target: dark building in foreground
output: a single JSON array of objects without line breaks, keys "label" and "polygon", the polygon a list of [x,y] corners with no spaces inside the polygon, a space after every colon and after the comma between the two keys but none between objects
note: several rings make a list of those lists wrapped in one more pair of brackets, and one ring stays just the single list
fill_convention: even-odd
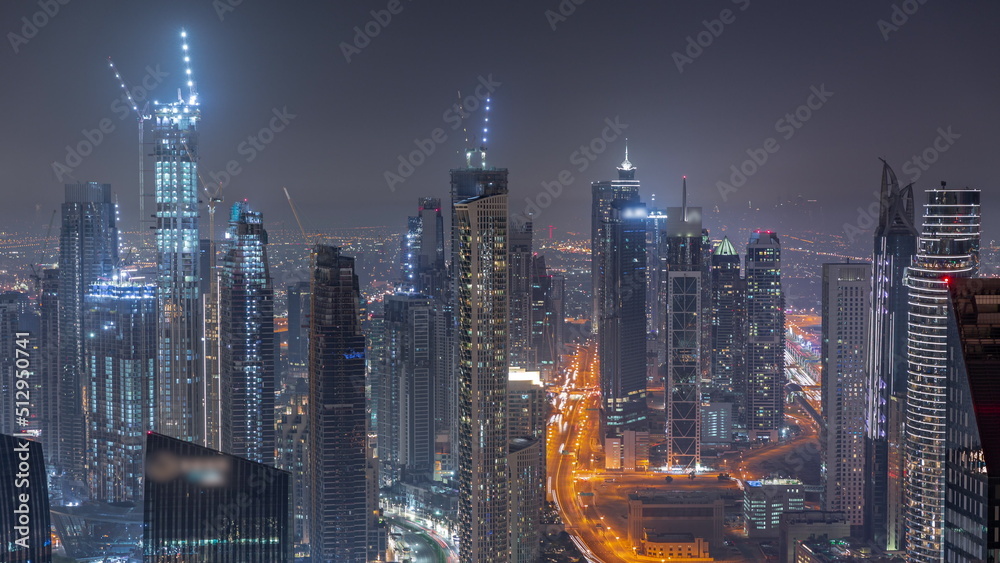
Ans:
[{"label": "dark building in foreground", "polygon": [[45,563],[51,560],[50,516],[45,464],[41,444],[22,437],[0,434],[0,562],[15,562]]},{"label": "dark building in foreground", "polygon": [[1000,408],[1000,317],[1000,279],[968,278],[948,279],[951,308],[948,325],[948,379],[945,454],[944,552],[946,561],[1000,561]]},{"label": "dark building in foreground", "polygon": [[252,563],[278,563],[291,561],[292,543],[290,473],[271,467],[149,431],[146,437],[144,500],[144,562],[210,561]]}]

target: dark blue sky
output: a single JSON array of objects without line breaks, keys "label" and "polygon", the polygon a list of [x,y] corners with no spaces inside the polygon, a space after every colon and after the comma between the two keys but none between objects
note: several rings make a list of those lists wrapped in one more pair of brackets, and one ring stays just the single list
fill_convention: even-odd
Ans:
[{"label": "dark blue sky", "polygon": [[[799,195],[820,200],[825,227],[838,232],[874,200],[883,155],[903,178],[922,190],[943,181],[983,189],[987,241],[999,232],[995,161],[1000,112],[997,108],[1000,4],[963,0],[854,0],[842,2],[766,2],[762,0],[661,2],[542,0],[511,2],[402,1],[387,25],[372,23],[371,10],[385,10],[391,2],[269,2],[246,0],[219,16],[217,8],[240,0],[148,2],[67,2],[54,17],[41,16],[45,2],[16,0],[0,6],[2,102],[7,114],[0,149],[0,181],[5,197],[0,219],[46,221],[63,194],[52,162],[66,163],[67,147],[86,141],[84,133],[108,118],[114,128],[71,173],[79,180],[109,181],[120,196],[123,222],[135,221],[136,147],[135,119],[111,104],[121,94],[105,60],[110,54],[132,85],[141,83],[148,65],[170,75],[149,78],[154,99],[173,99],[182,81],[179,29],[187,27],[202,108],[201,169],[206,178],[235,161],[241,171],[224,189],[227,200],[248,197],[271,225],[292,220],[280,186],[288,186],[307,223],[315,226],[404,225],[419,196],[447,196],[449,168],[463,165],[464,136],[445,113],[459,92],[472,95],[480,77],[494,79],[488,163],[510,169],[512,211],[520,211],[565,169],[563,189],[539,219],[565,232],[586,230],[591,181],[611,177],[624,152],[624,139],[617,138],[582,171],[580,147],[605,134],[606,119],[622,123],[645,195],[655,191],[658,206],[678,205],[680,175],[688,175],[692,203],[727,210]],[[402,183],[389,190],[384,172],[398,172],[398,157],[418,149],[413,140],[429,138],[441,128],[432,154]],[[768,158],[725,202],[717,190],[748,157],[747,150]],[[379,33],[347,62],[341,48],[365,25]],[[246,141],[273,123],[284,127],[260,149]],[[814,107],[798,128],[780,120],[811,100]],[[678,71],[676,59],[701,32],[702,48]],[[44,23],[27,42],[19,41],[25,17]],[[781,228],[786,219],[770,213],[760,216],[760,226]],[[926,152],[937,160],[925,172],[911,158]],[[576,7],[562,22],[545,14],[561,8]],[[482,127],[483,109],[476,109],[467,122],[477,130]],[[834,94],[810,100],[813,86]],[[270,119],[287,108],[286,123]]]}]

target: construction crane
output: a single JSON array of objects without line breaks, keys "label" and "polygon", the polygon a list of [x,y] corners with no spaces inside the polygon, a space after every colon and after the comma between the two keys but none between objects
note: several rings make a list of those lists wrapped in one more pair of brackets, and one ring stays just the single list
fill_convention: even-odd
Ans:
[{"label": "construction crane", "polygon": [[119,84],[124,93],[129,104],[137,118],[138,134],[138,177],[139,203],[138,228],[141,240],[145,240],[143,225],[145,219],[144,164],[144,135],[145,121],[151,118],[148,101],[141,111],[132,95],[131,90],[127,82],[118,70],[112,59],[108,57],[109,66],[115,74],[115,78],[119,80]]},{"label": "construction crane", "polygon": [[57,211],[53,209],[46,233],[45,238],[42,243],[42,246],[36,259],[30,265],[31,273],[31,277],[34,282],[34,289],[37,294],[40,290],[41,271],[40,273],[41,262],[45,257],[45,255],[51,235]]},{"label": "construction crane", "polygon": [[309,235],[306,232],[300,219],[299,215],[292,199],[287,188],[283,186],[282,188],[293,213],[295,219],[299,227],[305,243],[309,246],[311,242]]}]

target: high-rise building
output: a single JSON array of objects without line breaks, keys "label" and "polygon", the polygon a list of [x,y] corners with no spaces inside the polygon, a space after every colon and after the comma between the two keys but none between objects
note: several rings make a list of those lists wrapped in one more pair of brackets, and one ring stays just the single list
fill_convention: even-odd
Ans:
[{"label": "high-rise building", "polygon": [[40,387],[36,390],[38,402],[35,413],[38,417],[39,441],[45,450],[51,452],[57,448],[58,431],[56,427],[59,417],[57,412],[59,401],[59,387],[57,383],[60,379],[59,330],[59,318],[60,312],[58,294],[60,281],[58,268],[44,268],[38,281],[39,293],[39,327],[38,334],[39,352],[37,365]]},{"label": "high-rise building", "polygon": [[541,372],[543,380],[550,381],[558,373],[564,340],[565,294],[565,279],[562,275],[549,273],[543,255],[535,255],[532,261],[531,296],[530,311],[530,348],[535,355],[535,368]]},{"label": "high-rise building", "polygon": [[947,340],[948,316],[948,282],[956,278],[974,277],[978,269],[980,234],[980,191],[972,189],[949,189],[943,182],[940,188],[927,190],[928,202],[924,209],[923,226],[916,253],[907,272],[907,284],[910,290],[909,328],[907,352],[908,372],[905,408],[904,489],[906,502],[905,545],[910,561],[921,563],[943,560],[945,555],[945,526],[948,388],[949,372],[954,368],[949,360]]},{"label": "high-rise building", "polygon": [[744,525],[749,538],[778,537],[781,518],[782,514],[789,512],[800,511],[804,510],[804,488],[802,482],[797,479],[774,478],[757,481],[747,481],[744,490]]},{"label": "high-rise building", "polygon": [[287,287],[287,303],[288,315],[287,319],[288,331],[288,351],[287,356],[290,366],[305,366],[308,362],[308,353],[309,349],[308,336],[310,305],[310,284],[306,281],[296,283]]},{"label": "high-rise building", "polygon": [[391,483],[405,478],[413,482],[433,479],[436,429],[435,421],[436,375],[440,369],[438,348],[446,344],[437,340],[436,324],[442,321],[436,314],[433,300],[429,297],[410,293],[398,293],[384,298],[384,357],[380,371],[381,399],[377,414],[379,458],[382,479]]},{"label": "high-rise building", "polygon": [[909,290],[905,281],[906,271],[916,250],[917,232],[914,223],[914,203],[912,185],[901,189],[893,171],[883,160],[879,220],[874,234],[873,271],[871,292],[872,312],[870,325],[867,364],[869,397],[866,418],[867,479],[866,484],[866,534],[881,548],[895,551],[903,548],[902,433],[907,374],[906,351],[908,326]]},{"label": "high-rise building", "polygon": [[120,272],[113,280],[92,285],[85,298],[84,335],[84,366],[87,385],[86,422],[87,479],[92,499],[105,502],[142,502],[143,449],[146,432],[154,427],[156,356],[156,286],[142,283],[139,278],[129,280],[126,272]]},{"label": "high-rise building", "polygon": [[711,379],[715,388],[731,392],[735,400],[735,424],[745,429],[746,421],[745,391],[746,387],[744,352],[745,348],[746,302],[745,297],[745,283],[740,274],[740,258],[734,246],[726,236],[714,249],[711,259]]},{"label": "high-rise building", "polygon": [[146,434],[145,461],[143,543],[144,561],[156,562],[179,561],[238,561],[242,563],[269,563],[291,561],[292,543],[290,474],[279,469],[152,432]]},{"label": "high-rise building", "polygon": [[594,331],[598,331],[605,298],[602,293],[606,283],[603,278],[606,274],[605,255],[609,237],[606,226],[611,218],[613,202],[620,200],[631,203],[639,203],[639,183],[635,178],[636,169],[628,159],[627,147],[625,158],[618,170],[618,180],[592,182],[591,268],[593,299],[592,323]]},{"label": "high-rise building", "polygon": [[602,227],[604,247],[600,254],[605,270],[600,279],[602,283],[598,339],[601,390],[603,398],[602,422],[608,434],[629,430],[645,430],[647,419],[646,392],[646,327],[645,304],[646,278],[645,228],[646,205],[618,199],[611,204],[611,212]]},{"label": "high-rise building", "polygon": [[192,84],[187,100],[182,97],[173,102],[153,103],[153,148],[156,210],[155,227],[158,296],[159,300],[158,343],[158,394],[156,420],[159,433],[204,445],[207,441],[207,393],[203,361],[203,319],[200,272],[199,220],[197,174],[199,147],[197,130],[200,123],[200,106]]},{"label": "high-rise building", "polygon": [[948,282],[951,305],[948,316],[948,384],[944,534],[944,561],[994,561],[1000,558],[1000,413],[996,407],[1000,402],[1000,390],[996,384],[1000,371],[1000,280],[993,278],[954,279]]},{"label": "high-rise building", "polygon": [[452,171],[453,196],[472,183],[471,196],[456,201],[453,205],[456,266],[456,308],[458,320],[458,459],[460,560],[464,563],[506,563],[509,559],[508,526],[509,494],[507,415],[508,347],[507,325],[509,316],[507,169],[466,168]]},{"label": "high-rise building", "polygon": [[532,243],[533,229],[531,221],[511,221],[509,228],[509,284],[509,364],[527,369],[538,369],[538,351],[533,348],[531,336],[532,266]]},{"label": "high-rise building", "polygon": [[784,372],[785,326],[784,297],[781,281],[781,250],[777,233],[767,230],[755,230],[750,236],[746,257],[746,302],[748,325],[746,351],[746,415],[748,436],[751,441],[777,441],[783,423],[784,411],[784,387],[787,379]]},{"label": "high-rise building", "polygon": [[867,334],[871,311],[870,289],[872,269],[870,263],[823,264],[822,293],[822,330],[821,353],[823,412],[826,422],[826,429],[822,452],[825,474],[825,510],[843,512],[852,526],[861,531],[864,523],[865,487],[868,477],[865,471],[865,426]]},{"label": "high-rise building", "polygon": [[705,317],[702,313],[704,297],[704,287],[701,208],[687,206],[686,176],[683,181],[682,207],[668,207],[663,242],[664,246],[663,257],[665,268],[663,281],[666,286],[666,296],[663,331],[666,342],[666,437],[668,466],[691,470],[696,469],[701,459],[700,418],[702,399],[701,383],[703,354],[707,354],[707,347],[703,341]]},{"label": "high-rise building", "polygon": [[310,324],[309,415],[310,491],[312,498],[310,541],[312,560],[321,563],[363,563],[380,558],[378,535],[377,480],[368,441],[369,418],[366,409],[365,339],[361,329],[360,306],[361,297],[354,258],[343,255],[338,247],[319,245],[314,248],[315,262],[313,272]]},{"label": "high-rise building", "polygon": [[211,239],[200,239],[200,277],[199,290],[202,300],[204,336],[203,341],[203,370],[205,382],[206,408],[206,446],[213,449],[222,449],[222,389],[220,355],[220,327],[219,274],[216,242]]},{"label": "high-rise building", "polygon": [[220,272],[220,374],[222,405],[222,451],[261,463],[273,464],[275,453],[275,358],[277,351],[274,332],[274,299],[267,252],[268,239],[261,212],[251,211],[245,202],[238,202],[232,207],[225,251]]},{"label": "high-rise building", "polygon": [[528,371],[518,368],[512,368],[509,374],[508,385],[508,417],[507,421],[508,433],[511,439],[519,437],[530,437],[539,438],[544,442],[548,417],[548,401],[545,387],[538,371]]},{"label": "high-rise building", "polygon": [[117,211],[112,199],[110,184],[88,183],[65,185],[65,201],[62,206],[62,226],[60,236],[59,267],[59,345],[61,376],[56,384],[59,388],[55,427],[58,437],[49,443],[55,447],[49,452],[52,465],[59,471],[64,471],[73,479],[83,479],[85,462],[85,430],[82,389],[85,385],[83,360],[84,356],[84,299],[91,285],[102,280],[109,280],[118,262],[118,250]]},{"label": "high-rise building", "polygon": [[665,248],[664,239],[667,222],[667,214],[664,210],[649,208],[647,215],[647,279],[646,308],[648,337],[647,342],[647,368],[649,379],[656,381],[662,379],[661,370],[666,365],[666,353],[667,343],[663,328],[663,320],[666,309],[663,305],[666,301],[666,293],[664,255]]},{"label": "high-rise building", "polygon": [[50,527],[50,509],[46,469],[42,445],[22,435],[0,434],[0,484],[0,561],[21,562],[46,562],[52,559],[52,545]]},{"label": "high-rise building", "polygon": [[308,431],[308,384],[305,378],[295,378],[287,393],[283,394],[288,399],[277,419],[276,428],[276,454],[275,467],[289,472],[291,477],[294,537],[297,552],[309,552],[305,547],[309,542],[310,525],[308,519],[311,515],[309,486],[308,449],[309,442]]},{"label": "high-rise building", "polygon": [[[0,293],[0,395],[6,399],[0,403],[0,434],[28,432],[34,435],[38,427],[38,416],[41,412],[36,412],[34,402],[39,396],[33,399],[31,387],[38,385],[40,374],[37,366],[32,360],[38,343],[37,318],[29,311],[30,303],[28,295],[20,292],[13,291]],[[24,367],[25,357],[28,358],[28,367]],[[27,410],[27,417],[23,414]]]},{"label": "high-rise building", "polygon": [[418,215],[408,217],[408,230],[403,237],[401,257],[401,270],[404,287],[442,300],[447,289],[447,272],[445,262],[444,229],[440,198],[425,198],[418,199]]},{"label": "high-rise building", "polygon": [[512,437],[508,456],[510,472],[510,530],[509,537],[510,563],[535,563],[539,561],[541,521],[541,514],[545,496],[544,443],[540,438]]}]

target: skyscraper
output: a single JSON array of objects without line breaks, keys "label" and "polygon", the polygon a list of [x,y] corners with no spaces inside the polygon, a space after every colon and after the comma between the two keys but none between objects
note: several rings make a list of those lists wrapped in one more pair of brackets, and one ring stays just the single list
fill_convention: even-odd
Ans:
[{"label": "skyscraper", "polygon": [[447,274],[444,251],[444,230],[440,199],[424,197],[418,199],[418,215],[409,217],[407,231],[403,237],[401,257],[401,270],[404,286],[426,295],[442,299],[446,290]]},{"label": "skyscraper", "polygon": [[238,202],[232,207],[225,251],[220,274],[220,371],[222,415],[221,420],[222,451],[265,464],[273,464],[275,452],[275,366],[276,346],[274,332],[274,299],[267,252],[268,238],[260,212],[251,211],[245,202]]},{"label": "skyscraper", "polygon": [[604,272],[600,278],[602,283],[598,339],[601,389],[603,398],[602,422],[606,425],[606,433],[619,433],[625,430],[646,430],[647,411],[646,400],[646,328],[645,299],[646,291],[645,204],[624,200],[616,200],[611,205],[610,213],[602,228],[604,247],[600,253],[604,266]]},{"label": "skyscraper", "polygon": [[[220,356],[220,326],[219,275],[217,256],[218,247],[213,239],[200,239],[200,277],[199,290],[202,300],[202,310],[204,314],[203,363],[203,370],[205,382],[206,408],[206,446],[213,449],[222,449],[222,392]],[[214,214],[214,209],[209,211]]]},{"label": "skyscraper", "polygon": [[746,402],[747,431],[751,441],[776,441],[783,422],[784,408],[784,388],[786,381],[784,370],[785,326],[784,297],[781,282],[781,251],[777,233],[769,230],[756,230],[750,236],[746,257],[746,295],[748,326],[747,337],[746,368],[747,373]]},{"label": "skyscraper", "polygon": [[532,260],[532,268],[529,346],[535,356],[536,368],[541,372],[543,380],[550,381],[558,371],[561,351],[563,344],[563,331],[565,299],[565,278],[561,275],[548,273],[544,255],[535,255]]},{"label": "skyscraper", "polygon": [[660,370],[666,363],[666,351],[667,343],[664,331],[663,319],[667,309],[663,305],[666,301],[666,285],[663,280],[666,270],[663,253],[665,249],[664,238],[668,215],[663,210],[649,208],[647,215],[647,285],[646,298],[647,330],[648,334],[647,343],[647,369],[649,378],[657,382],[662,379]]},{"label": "skyscraper", "polygon": [[509,362],[511,366],[518,366],[528,369],[537,369],[537,351],[532,347],[530,315],[532,294],[531,290],[532,276],[532,243],[533,229],[531,221],[511,221],[509,228],[509,313],[510,317],[509,332]]},{"label": "skyscraper", "polygon": [[202,355],[203,319],[200,285],[200,259],[197,172],[199,149],[197,129],[200,123],[200,108],[193,82],[189,82],[189,96],[172,102],[154,103],[153,148],[156,208],[155,229],[159,309],[158,332],[158,408],[156,420],[159,431],[169,436],[201,444],[207,441],[206,385]]},{"label": "skyscraper", "polygon": [[87,477],[92,499],[107,502],[142,502],[143,461],[142,456],[146,432],[153,428],[156,396],[155,382],[156,366],[156,287],[128,279],[126,272],[120,272],[113,280],[92,285],[85,298],[84,335],[84,363],[87,386],[86,421]]},{"label": "skyscraper", "polygon": [[872,313],[870,322],[867,366],[869,395],[866,419],[867,478],[865,496],[868,501],[865,505],[867,533],[879,547],[889,550],[901,550],[904,533],[902,516],[904,509],[902,494],[902,434],[907,372],[906,351],[908,326],[909,290],[906,283],[906,269],[916,251],[917,231],[914,225],[914,204],[912,186],[900,189],[894,171],[883,160],[879,220],[874,236],[873,269],[871,296]]},{"label": "skyscraper", "polygon": [[452,171],[453,194],[458,193],[458,187],[472,185],[472,196],[454,202],[457,265],[455,282],[458,320],[458,456],[460,560],[464,563],[506,563],[509,559],[509,497],[507,411],[508,348],[508,242],[507,169],[465,169]]},{"label": "skyscraper", "polygon": [[288,349],[287,356],[289,364],[293,366],[305,365],[308,361],[308,335],[310,307],[310,284],[306,280],[289,286],[287,290],[288,299],[287,303],[288,315],[287,319],[288,331]]},{"label": "skyscraper", "polygon": [[145,461],[143,542],[144,561],[155,562],[180,561],[238,561],[242,563],[272,563],[292,560],[291,491],[290,476],[287,472],[262,464],[149,431],[146,436]]},{"label": "skyscraper", "polygon": [[707,351],[704,341],[704,287],[701,208],[687,206],[686,176],[683,181],[682,206],[668,208],[663,242],[665,249],[663,256],[665,270],[666,298],[663,329],[667,347],[666,354],[667,375],[666,384],[666,436],[668,465],[691,470],[696,469],[701,459],[700,418],[702,398],[701,382],[702,358]]},{"label": "skyscraper", "polygon": [[314,249],[310,327],[309,412],[310,489],[312,500],[310,543],[313,561],[324,563],[364,563],[378,558],[376,486],[367,434],[369,423],[366,405],[365,339],[361,329],[359,284],[353,258],[343,255],[338,247],[317,245]]},{"label": "skyscraper", "polygon": [[0,450],[5,454],[0,456],[0,561],[23,562],[46,562],[52,559],[52,545],[50,527],[50,508],[45,463],[41,444],[19,435],[0,434]]},{"label": "skyscraper", "polygon": [[950,189],[942,182],[941,188],[928,190],[922,229],[916,253],[908,270],[907,282],[910,292],[906,405],[905,409],[904,488],[906,501],[905,544],[910,561],[921,563],[944,560],[946,435],[949,372],[953,369],[949,361],[947,341],[948,311],[948,283],[950,279],[975,276],[979,262],[980,214],[980,191],[972,189]]},{"label": "skyscraper", "polygon": [[871,311],[871,264],[823,264],[821,365],[822,373],[823,414],[826,420],[825,440],[822,448],[825,471],[825,510],[844,513],[852,527],[860,531],[864,523],[865,487],[868,476],[865,471],[865,447],[864,434],[866,387],[867,334]]},{"label": "skyscraper", "polygon": [[541,513],[545,498],[544,443],[540,438],[512,437],[510,445],[509,461],[510,473],[510,524],[509,547],[511,563],[535,563],[539,561],[541,520]]},{"label": "skyscraper", "polygon": [[618,180],[592,182],[591,272],[594,304],[592,314],[593,329],[598,332],[602,310],[602,305],[605,301],[602,292],[605,285],[603,278],[605,274],[605,252],[608,242],[608,234],[605,227],[612,214],[612,202],[619,200],[634,203],[639,201],[639,183],[635,178],[636,169],[628,159],[627,146],[625,158],[618,170]]},{"label": "skyscraper", "polygon": [[62,227],[60,235],[59,270],[59,344],[61,375],[57,384],[59,388],[55,427],[58,435],[55,441],[49,441],[55,448],[49,452],[52,465],[75,479],[84,479],[84,441],[85,431],[82,390],[85,384],[83,360],[84,356],[84,299],[91,285],[101,280],[109,280],[119,261],[116,205],[112,201],[110,184],[90,183],[65,185],[65,202],[62,206]]},{"label": "skyscraper", "polygon": [[745,428],[746,422],[745,390],[746,386],[744,350],[746,317],[745,283],[740,274],[741,265],[739,255],[728,237],[724,237],[712,252],[711,265],[711,376],[714,387],[732,392],[735,397],[735,414],[737,426]]}]

